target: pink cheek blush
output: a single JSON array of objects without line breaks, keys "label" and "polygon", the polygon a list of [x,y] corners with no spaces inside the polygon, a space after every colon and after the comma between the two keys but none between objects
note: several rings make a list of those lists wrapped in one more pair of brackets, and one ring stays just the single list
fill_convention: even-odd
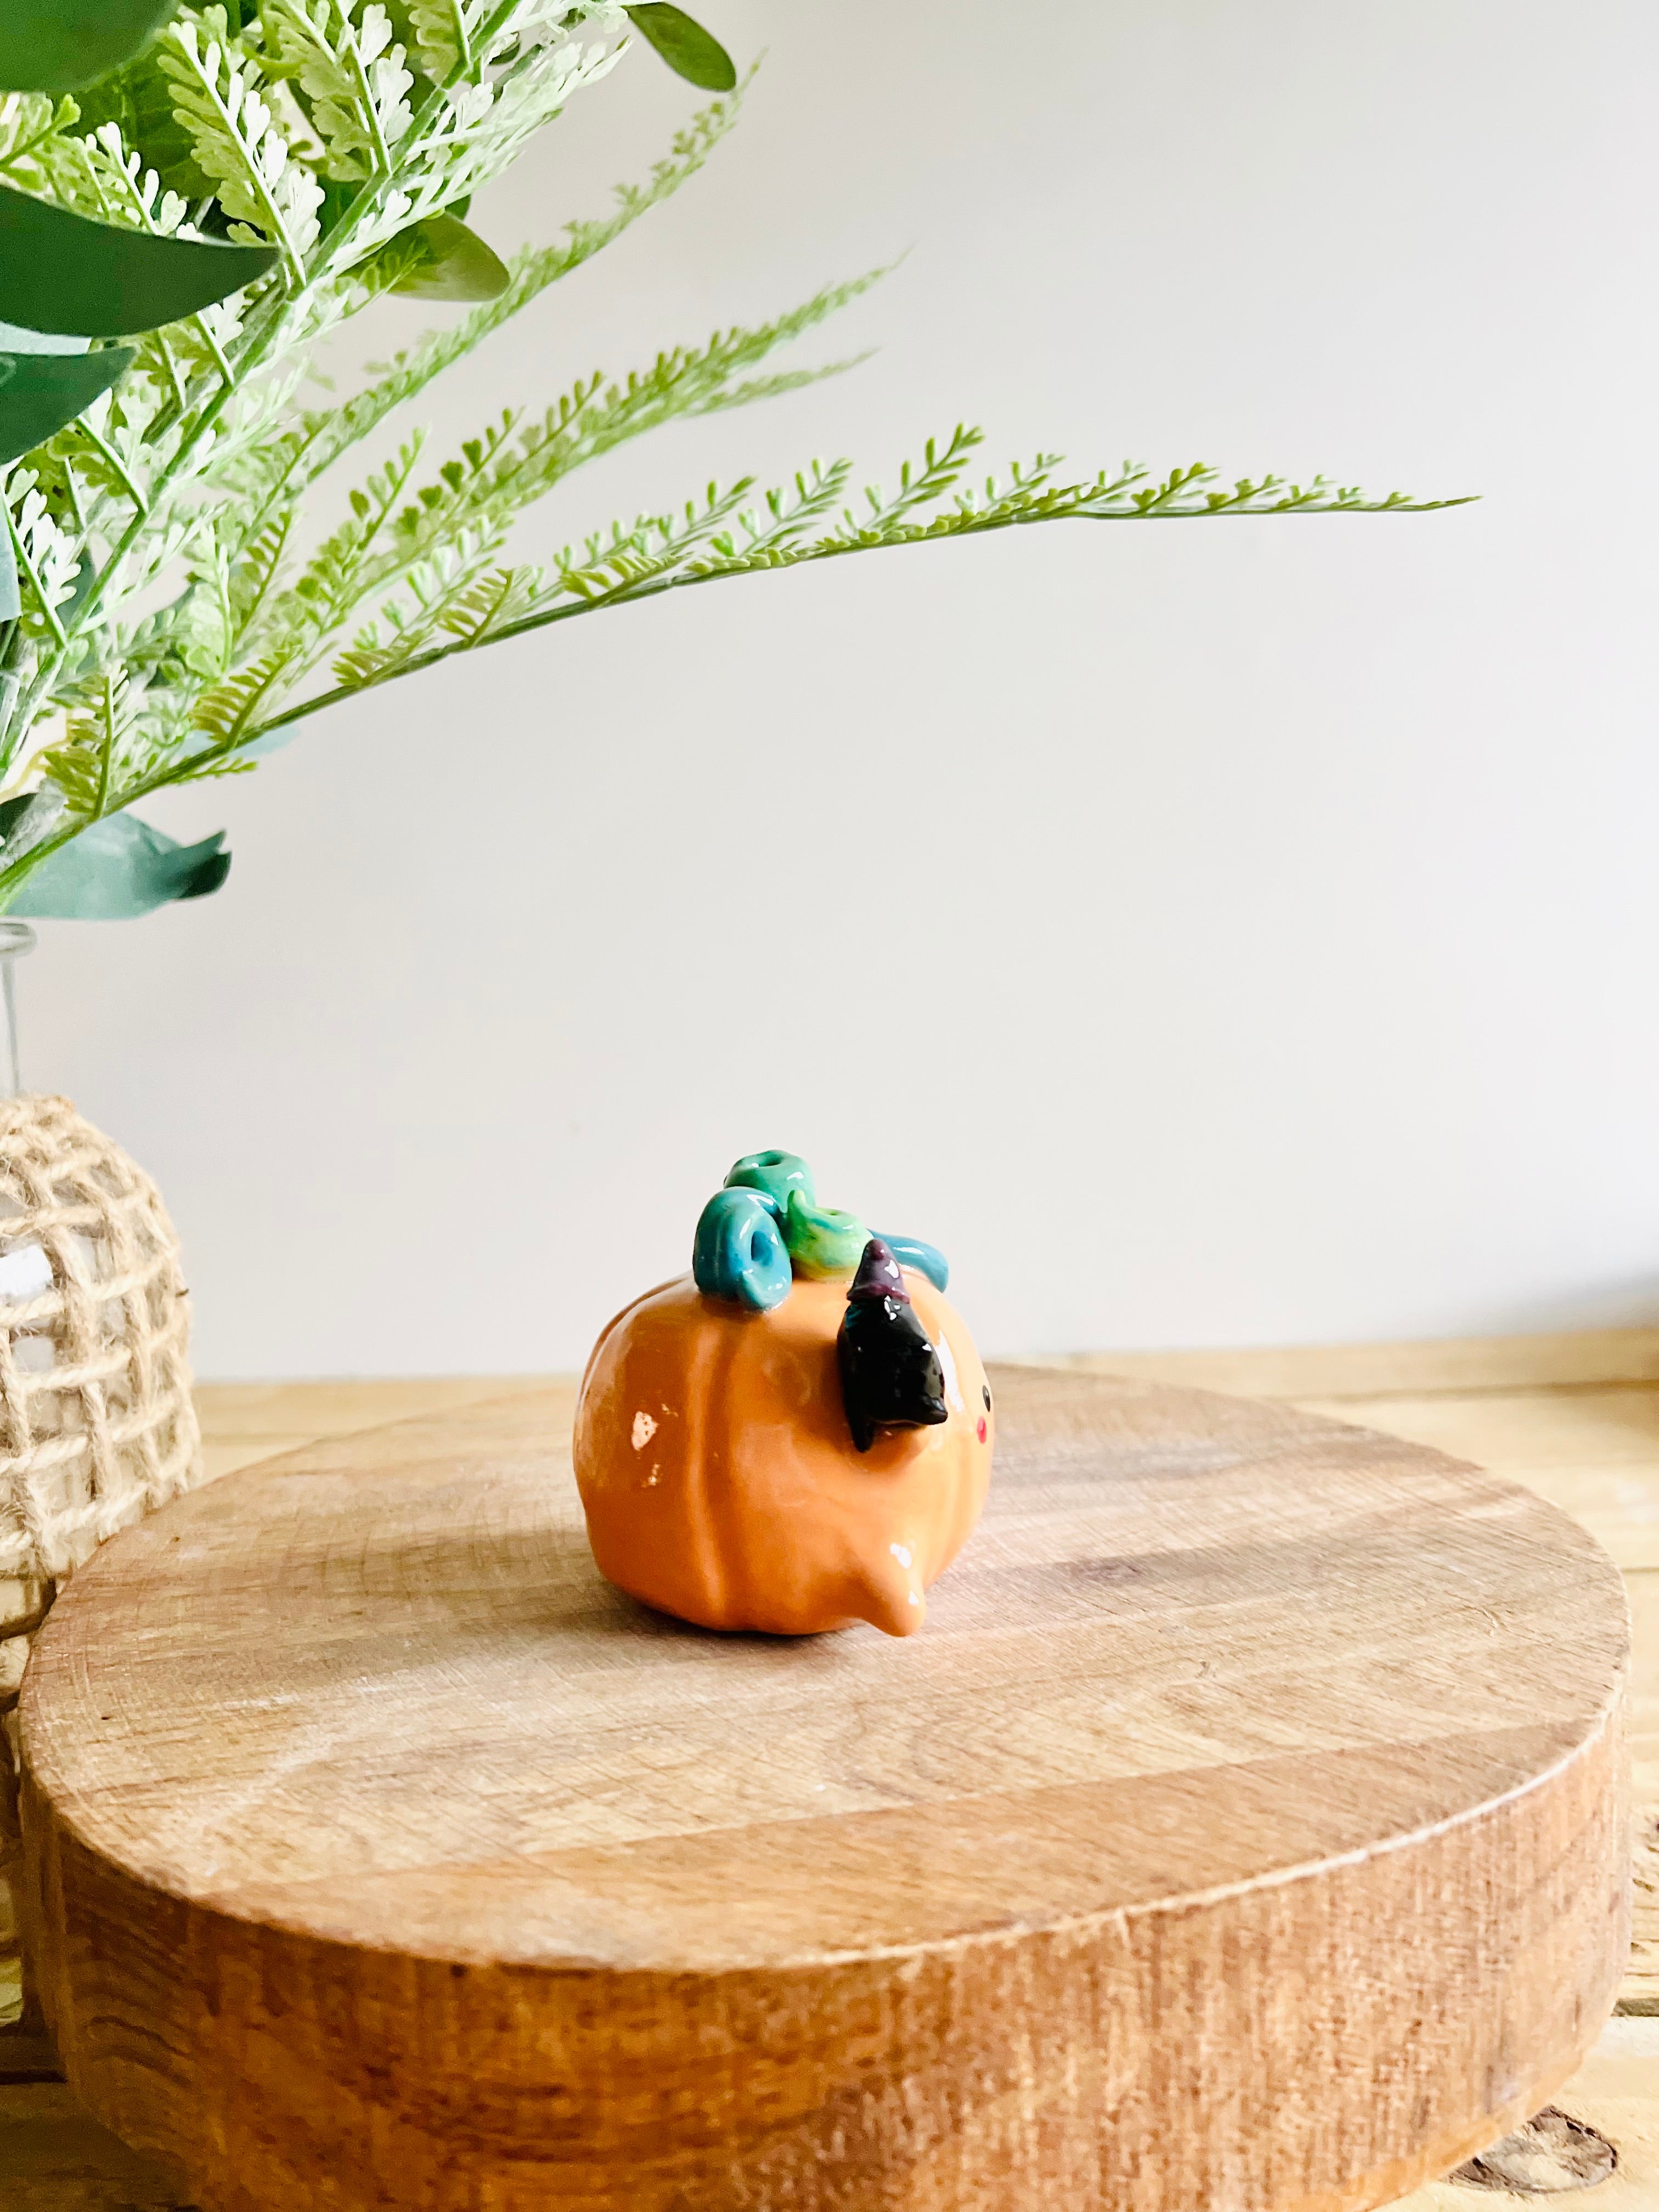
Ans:
[{"label": "pink cheek blush", "polygon": [[976,1432],[978,1440],[982,1443],[986,1441],[988,1431],[986,1419],[982,1415],[977,1419]]}]

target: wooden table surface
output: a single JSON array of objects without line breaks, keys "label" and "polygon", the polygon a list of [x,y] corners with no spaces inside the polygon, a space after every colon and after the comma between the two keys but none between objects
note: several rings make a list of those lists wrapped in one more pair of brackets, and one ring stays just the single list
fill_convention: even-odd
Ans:
[{"label": "wooden table surface", "polygon": [[[1620,2165],[1589,2200],[1606,2212],[1659,2208],[1659,1329],[1565,1336],[1250,1352],[1097,1355],[1074,1364],[1293,1403],[1446,1449],[1524,1482],[1578,1518],[1605,1545],[1625,1574],[1636,1632],[1632,1731],[1638,1822],[1636,1937],[1619,2010],[1586,2065],[1557,2099],[1563,2112],[1615,2144]],[[78,2112],[43,2051],[0,2036],[0,2198],[9,2212],[168,2212],[185,2200]],[[317,1439],[546,1385],[520,1377],[204,1388],[199,1392],[210,1474],[216,1475]],[[1415,2192],[1401,2212],[1474,2212],[1480,2191],[1443,2182]],[[1547,2149],[1534,2163],[1530,2186],[1563,2186],[1558,2162]]]}]

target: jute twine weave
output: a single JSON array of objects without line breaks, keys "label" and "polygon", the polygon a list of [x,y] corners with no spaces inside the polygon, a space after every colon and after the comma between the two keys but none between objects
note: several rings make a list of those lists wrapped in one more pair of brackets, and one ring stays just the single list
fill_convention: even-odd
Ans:
[{"label": "jute twine weave", "polygon": [[[176,1237],[154,1183],[125,1153],[58,1097],[30,1096],[0,1103],[0,1869],[16,1838],[11,1718],[30,1642],[61,1583],[104,1541],[200,1478],[200,1443],[187,1361],[189,1311]],[[0,1879],[0,1959],[8,1954],[12,1914]]]}]

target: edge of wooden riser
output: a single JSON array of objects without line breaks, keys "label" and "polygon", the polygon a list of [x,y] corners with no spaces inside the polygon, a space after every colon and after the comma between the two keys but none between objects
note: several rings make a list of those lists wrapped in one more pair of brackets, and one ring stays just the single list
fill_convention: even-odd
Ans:
[{"label": "edge of wooden riser", "polygon": [[1462,1394],[1583,1388],[1641,1387],[1659,1382],[1659,1327],[1490,1338],[1235,1348],[1090,1352],[1066,1355],[1019,1354],[1021,1364],[1118,1374],[1253,1396],[1287,1399]]}]

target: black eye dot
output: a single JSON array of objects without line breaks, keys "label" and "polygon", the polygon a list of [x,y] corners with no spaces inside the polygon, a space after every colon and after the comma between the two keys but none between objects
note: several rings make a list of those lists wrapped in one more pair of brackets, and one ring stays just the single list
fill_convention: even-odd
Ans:
[{"label": "black eye dot", "polygon": [[982,1391],[984,1406],[988,1412],[991,1407],[992,1402],[992,1395],[988,1383],[983,1386]]}]

